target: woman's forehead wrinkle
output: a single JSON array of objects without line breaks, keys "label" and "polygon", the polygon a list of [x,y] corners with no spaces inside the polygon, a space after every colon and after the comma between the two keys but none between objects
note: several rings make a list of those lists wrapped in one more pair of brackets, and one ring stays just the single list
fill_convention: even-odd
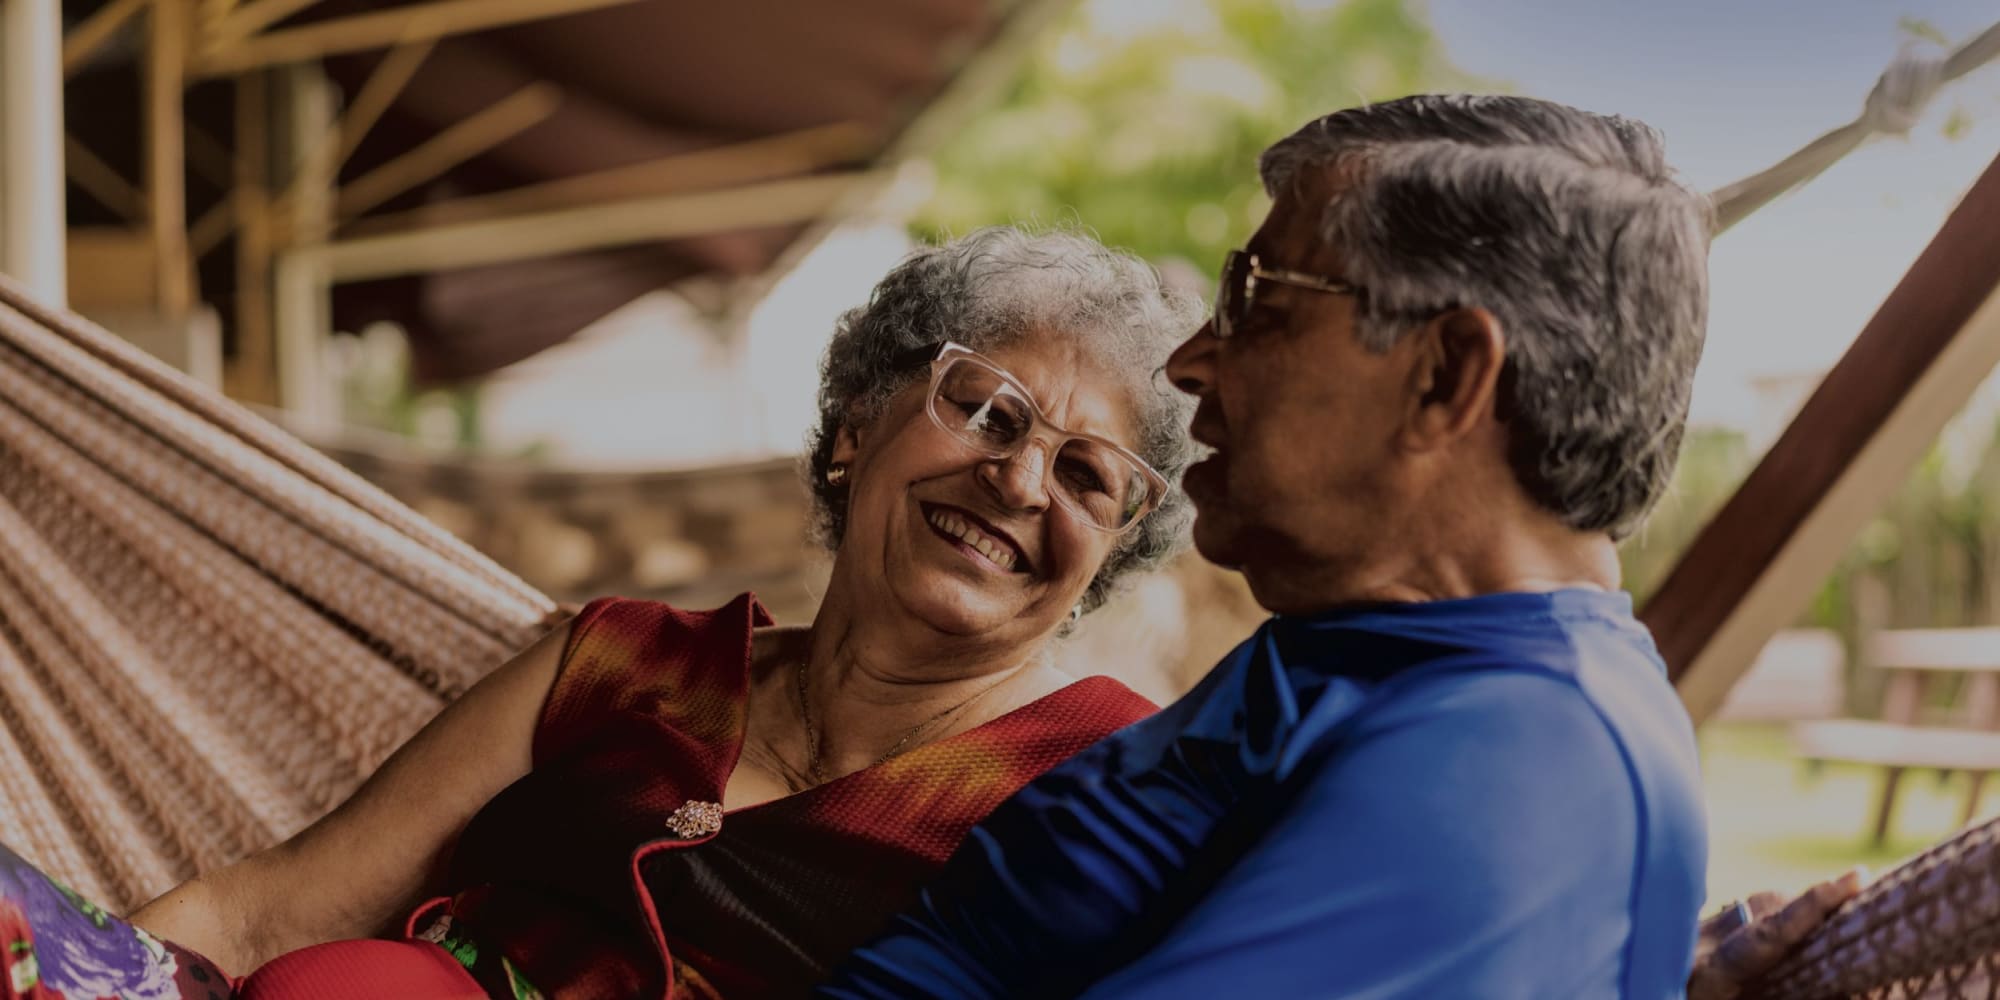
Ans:
[{"label": "woman's forehead wrinkle", "polygon": [[1118,371],[1074,338],[1059,335],[1025,339],[1012,350],[999,350],[988,356],[1025,388],[1044,417],[1064,429],[1109,440],[1137,451],[1140,407],[1136,393],[1145,389],[1130,374]]},{"label": "woman's forehead wrinkle", "polygon": [[1095,436],[1137,450],[1136,432],[1139,407],[1132,395],[1137,389],[1101,365],[1092,364],[1070,368],[1051,368],[1051,383],[1043,389],[1029,388],[1044,416],[1066,430]]}]

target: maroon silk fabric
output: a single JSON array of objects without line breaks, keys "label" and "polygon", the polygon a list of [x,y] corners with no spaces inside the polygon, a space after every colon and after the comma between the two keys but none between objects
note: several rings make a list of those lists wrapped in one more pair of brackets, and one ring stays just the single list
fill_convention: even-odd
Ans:
[{"label": "maroon silk fabric", "polygon": [[462,933],[505,954],[533,985],[552,998],[797,996],[910,900],[974,824],[1032,777],[1155,708],[1110,678],[1087,678],[981,726],[800,794],[729,813],[718,831],[682,839],[667,824],[689,802],[719,803],[744,737],[752,629],[771,620],[748,594],[714,612],[685,612],[654,602],[604,598],[580,614],[536,735],[533,772],[498,795],[470,822],[453,858],[449,912]]}]

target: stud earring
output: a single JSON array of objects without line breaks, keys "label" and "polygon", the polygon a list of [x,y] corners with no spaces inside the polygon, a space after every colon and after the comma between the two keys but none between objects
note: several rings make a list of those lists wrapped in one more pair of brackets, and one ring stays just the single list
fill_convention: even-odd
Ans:
[{"label": "stud earring", "polygon": [[1073,625],[1079,621],[1083,613],[1083,607],[1080,602],[1071,608],[1068,617],[1069,624]]},{"label": "stud earring", "polygon": [[849,473],[849,466],[844,463],[835,463],[828,468],[824,475],[825,481],[830,485],[838,487],[846,484]]}]

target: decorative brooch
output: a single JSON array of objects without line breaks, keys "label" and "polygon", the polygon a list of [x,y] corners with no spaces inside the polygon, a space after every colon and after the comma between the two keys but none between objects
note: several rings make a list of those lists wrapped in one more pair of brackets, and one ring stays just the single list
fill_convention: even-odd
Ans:
[{"label": "decorative brooch", "polygon": [[665,822],[666,827],[677,836],[686,839],[695,839],[717,833],[722,828],[723,810],[719,803],[694,800],[690,800],[679,806]]}]

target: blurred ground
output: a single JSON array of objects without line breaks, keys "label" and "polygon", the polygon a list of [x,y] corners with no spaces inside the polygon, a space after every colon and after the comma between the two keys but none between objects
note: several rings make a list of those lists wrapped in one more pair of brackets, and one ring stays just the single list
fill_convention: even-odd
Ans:
[{"label": "blurred ground", "polygon": [[[1702,729],[1700,739],[1711,834],[1708,909],[1764,888],[1790,892],[1861,863],[1877,876],[1956,830],[1967,778],[1957,773],[1941,784],[1932,772],[1914,772],[1905,778],[1890,842],[1881,849],[1870,848],[1868,836],[1883,776],[1880,768],[1831,764],[1812,769],[1793,755],[1784,725],[1717,722]],[[1978,819],[2000,815],[2000,794],[1989,793]]]}]

